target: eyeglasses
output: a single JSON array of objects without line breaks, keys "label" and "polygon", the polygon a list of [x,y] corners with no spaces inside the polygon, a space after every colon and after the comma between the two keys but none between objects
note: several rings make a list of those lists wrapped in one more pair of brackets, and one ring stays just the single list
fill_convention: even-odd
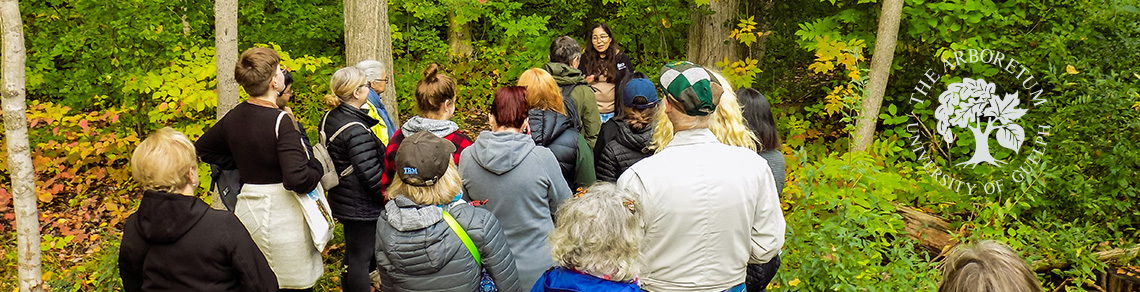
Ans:
[{"label": "eyeglasses", "polygon": [[607,35],[593,35],[591,39],[592,39],[592,41],[596,42],[608,40],[610,37]]},{"label": "eyeglasses", "polygon": [[381,78],[379,79],[371,80],[371,82],[387,82],[390,80],[387,78]]}]

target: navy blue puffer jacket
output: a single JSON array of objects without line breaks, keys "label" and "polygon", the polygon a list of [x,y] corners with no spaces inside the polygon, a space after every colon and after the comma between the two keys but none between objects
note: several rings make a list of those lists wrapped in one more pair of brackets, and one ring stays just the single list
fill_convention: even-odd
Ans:
[{"label": "navy blue puffer jacket", "polygon": [[575,122],[565,115],[552,111],[546,110],[530,109],[528,113],[530,133],[536,145],[545,147],[551,150],[559,164],[563,176],[571,187],[575,184],[575,166],[578,153],[578,141],[579,131],[574,128]]}]

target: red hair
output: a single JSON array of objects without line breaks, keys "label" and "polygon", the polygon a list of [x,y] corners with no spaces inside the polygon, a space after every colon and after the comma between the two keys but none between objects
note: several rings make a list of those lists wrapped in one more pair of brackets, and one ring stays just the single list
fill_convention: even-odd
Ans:
[{"label": "red hair", "polygon": [[527,90],[525,86],[506,86],[498,89],[495,93],[495,97],[491,104],[491,113],[494,117],[498,125],[513,128],[521,128],[527,116],[528,105],[525,97]]}]

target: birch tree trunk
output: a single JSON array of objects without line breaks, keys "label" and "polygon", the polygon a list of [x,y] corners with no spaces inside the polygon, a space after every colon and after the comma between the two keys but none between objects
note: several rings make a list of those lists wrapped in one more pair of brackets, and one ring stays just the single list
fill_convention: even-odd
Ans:
[{"label": "birch tree trunk", "polygon": [[688,51],[687,60],[707,68],[717,68],[714,64],[727,58],[734,61],[739,59],[737,44],[729,39],[733,27],[728,21],[738,18],[739,6],[739,0],[710,0],[708,6],[714,13],[710,15],[697,11],[691,14],[692,23],[688,32]]},{"label": "birch tree trunk", "polygon": [[219,120],[230,110],[238,104],[239,96],[239,90],[235,78],[235,69],[238,58],[238,45],[237,36],[238,32],[237,21],[238,0],[216,0],[214,4],[215,16],[215,49],[217,92],[218,99],[217,116]]},{"label": "birch tree trunk", "polygon": [[[382,62],[388,69],[389,77],[394,79],[394,66],[392,52],[391,30],[388,19],[388,4],[386,0],[344,0],[345,35],[346,59],[347,65],[354,65],[360,61],[370,59]],[[400,122],[396,94],[395,82],[387,82],[387,87],[381,95],[382,100],[394,123],[398,126]]]},{"label": "birch tree trunk", "polygon": [[40,228],[35,190],[35,175],[30,153],[25,98],[25,73],[26,51],[24,44],[22,17],[17,0],[1,0],[0,5],[0,31],[2,31],[2,60],[0,66],[3,75],[0,87],[0,95],[2,95],[3,121],[7,144],[8,162],[15,215],[17,237],[18,281],[19,291],[43,291],[40,245]]},{"label": "birch tree trunk", "polygon": [[862,107],[857,120],[856,129],[853,136],[851,148],[852,152],[866,151],[873,141],[878,116],[887,84],[897,42],[897,36],[903,4],[903,0],[883,0],[882,8],[871,66],[870,78],[867,90],[869,94],[861,103]]}]

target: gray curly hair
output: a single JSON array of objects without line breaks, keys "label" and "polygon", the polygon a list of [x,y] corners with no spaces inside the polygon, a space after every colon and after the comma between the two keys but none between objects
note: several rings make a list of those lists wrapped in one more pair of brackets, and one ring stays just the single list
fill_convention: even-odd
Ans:
[{"label": "gray curly hair", "polygon": [[555,229],[551,231],[550,240],[553,259],[560,265],[564,267],[593,274],[609,275],[613,281],[627,282],[636,278],[640,272],[640,248],[644,234],[641,225],[641,219],[637,213],[640,207],[632,194],[618,188],[612,183],[601,182],[591,187],[579,197],[570,199],[558,209]]}]

